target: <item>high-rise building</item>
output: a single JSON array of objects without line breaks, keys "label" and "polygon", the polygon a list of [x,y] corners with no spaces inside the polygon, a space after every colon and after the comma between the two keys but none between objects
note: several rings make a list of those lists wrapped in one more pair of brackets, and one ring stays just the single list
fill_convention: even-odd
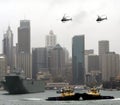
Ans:
[{"label": "high-rise building", "polygon": [[72,69],[73,73],[73,84],[83,85],[85,80],[85,76],[84,63],[84,52],[85,48],[84,41],[84,35],[77,35],[79,36],[74,36],[72,40],[72,67],[73,71]]},{"label": "high-rise building", "polygon": [[105,54],[101,56],[102,58],[101,57],[102,63],[101,61],[102,65],[101,63],[102,68],[101,66],[102,70],[102,80],[105,81],[109,81],[112,79],[110,78],[117,77],[118,76],[120,72],[119,63],[120,62],[119,59],[119,54],[113,53],[107,53],[109,54]]},{"label": "high-rise building", "polygon": [[20,23],[20,27],[18,27],[18,43],[16,47],[17,52],[15,53],[17,53],[16,56],[16,68],[19,69],[23,70],[25,74],[26,77],[31,78],[32,78],[32,60],[31,53],[30,38],[30,21],[28,20],[21,20]]},{"label": "high-rise building", "polygon": [[20,27],[18,27],[18,52],[30,53],[30,47],[31,49],[30,44],[30,21],[28,20],[21,20],[20,23]]},{"label": "high-rise building", "polygon": [[51,47],[49,48],[53,47],[52,48],[56,45],[56,36],[52,30],[50,30],[49,35],[46,36],[46,47],[48,48]]},{"label": "high-rise building", "polygon": [[47,49],[47,56],[46,54],[47,58],[46,56],[47,60],[47,67],[49,68],[49,72],[50,70],[51,72],[50,67],[51,69],[50,64],[50,55],[51,57],[50,53],[50,49],[51,51],[56,45],[56,36],[52,30],[50,30],[48,35],[46,37],[45,41],[45,45]]},{"label": "high-rise building", "polygon": [[7,66],[9,66],[11,70],[13,67],[13,34],[11,29],[9,25],[8,28],[5,34],[4,33],[3,46],[3,53],[6,57],[7,62]]},{"label": "high-rise building", "polygon": [[99,56],[100,55],[104,54],[109,53],[109,41],[105,40],[101,40],[100,42],[99,40],[99,50],[98,48],[99,52]]},{"label": "high-rise building", "polygon": [[67,75],[64,74],[65,70],[65,60],[66,60],[65,56],[65,52],[63,48],[58,44],[54,47],[54,48],[50,50],[50,63],[49,61],[50,64],[49,69],[50,67],[50,71],[54,78],[55,76],[55,78],[58,77],[65,78],[63,77]]},{"label": "high-rise building", "polygon": [[33,69],[32,73],[32,77],[35,78],[36,78],[36,76],[38,72],[47,72],[48,71],[47,62],[47,49],[43,47],[39,48],[33,48],[32,51],[32,71]]}]

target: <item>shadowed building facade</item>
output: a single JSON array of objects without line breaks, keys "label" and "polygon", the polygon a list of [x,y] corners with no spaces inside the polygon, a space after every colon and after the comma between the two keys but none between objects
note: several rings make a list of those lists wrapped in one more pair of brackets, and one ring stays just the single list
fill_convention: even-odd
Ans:
[{"label": "shadowed building facade", "polygon": [[54,47],[54,48],[50,50],[50,73],[52,74],[53,78],[59,77],[64,78],[65,74],[65,58],[66,60],[65,56],[65,52],[63,48],[58,44]]},{"label": "shadowed building facade", "polygon": [[4,77],[7,73],[7,67],[6,69],[7,65],[6,67],[7,64],[5,56],[0,54],[0,81],[5,79],[4,78]]},{"label": "shadowed building facade", "polygon": [[43,47],[39,48],[33,48],[32,51],[32,68],[33,72],[32,70],[32,77],[34,78],[38,78],[36,77],[39,72],[47,72],[48,71],[47,64],[47,49]]}]

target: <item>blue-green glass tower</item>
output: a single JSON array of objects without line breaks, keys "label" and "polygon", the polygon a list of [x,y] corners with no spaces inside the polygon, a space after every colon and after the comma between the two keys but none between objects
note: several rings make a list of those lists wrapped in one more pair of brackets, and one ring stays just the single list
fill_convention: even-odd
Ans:
[{"label": "blue-green glass tower", "polygon": [[84,42],[84,35],[77,35],[73,37],[72,40],[72,64],[73,78],[73,84],[78,85],[83,85],[85,81],[85,77],[84,62],[84,51],[85,47]]}]

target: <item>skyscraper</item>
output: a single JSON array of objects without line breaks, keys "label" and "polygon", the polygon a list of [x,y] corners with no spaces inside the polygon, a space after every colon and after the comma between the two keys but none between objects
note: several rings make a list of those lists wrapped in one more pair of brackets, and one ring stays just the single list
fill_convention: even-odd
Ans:
[{"label": "skyscraper", "polygon": [[48,35],[46,37],[45,41],[45,45],[47,49],[47,58],[46,56],[47,60],[47,67],[50,68],[50,58],[51,54],[50,56],[50,50],[54,48],[56,45],[56,36],[52,30],[50,30]]},{"label": "skyscraper", "polygon": [[29,78],[32,78],[32,59],[31,54],[30,39],[30,21],[28,20],[21,20],[20,23],[20,27],[18,27],[18,41],[17,48],[16,61],[16,65],[17,69],[19,69],[25,72],[25,76]]},{"label": "skyscraper", "polygon": [[46,45],[47,49],[49,47],[54,47],[56,44],[56,35],[52,32],[54,31],[50,30],[49,35],[46,36]]},{"label": "skyscraper", "polygon": [[84,63],[84,48],[85,50],[84,46],[85,48],[84,41],[84,35],[77,35],[79,36],[74,36],[72,40],[72,62],[73,76],[73,84],[83,85],[85,80],[85,76]]},{"label": "skyscraper", "polygon": [[7,61],[7,66],[9,66],[11,70],[13,67],[13,34],[11,29],[9,25],[8,28],[5,34],[4,33],[3,46],[3,53],[6,57]]},{"label": "skyscraper", "polygon": [[21,20],[20,23],[20,27],[18,27],[18,52],[21,52],[30,53],[30,21],[28,20]]},{"label": "skyscraper", "polygon": [[109,41],[105,40],[101,40],[100,42],[99,40],[99,50],[98,48],[99,51],[99,55],[109,53]]}]

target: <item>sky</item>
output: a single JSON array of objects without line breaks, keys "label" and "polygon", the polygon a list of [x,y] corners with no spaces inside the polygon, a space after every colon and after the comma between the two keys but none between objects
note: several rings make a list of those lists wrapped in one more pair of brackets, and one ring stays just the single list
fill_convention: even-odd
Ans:
[{"label": "sky", "polygon": [[[96,55],[98,52],[98,41],[103,40],[108,40],[110,43],[110,51],[115,51],[116,53],[120,53],[120,49],[119,45],[120,35],[120,8],[119,3],[120,5],[120,0],[0,0],[0,46],[0,52],[2,52],[2,45],[3,35],[6,31],[9,25],[10,25],[11,28],[14,35],[14,46],[16,42],[17,44],[17,28],[19,27],[20,21],[21,20],[26,19],[30,20],[31,24],[31,46],[34,47],[44,47],[45,45],[45,39],[46,35],[48,35],[50,30],[53,30],[54,33],[57,37],[57,43],[58,43],[63,47],[67,48],[71,55],[72,41],[72,37],[76,35],[85,35],[85,49],[94,49]],[[62,24],[61,20],[64,14],[65,14],[70,17],[72,17],[72,21],[67,22]],[[98,15],[103,16],[107,16],[108,19],[98,23],[96,21]]]}]

